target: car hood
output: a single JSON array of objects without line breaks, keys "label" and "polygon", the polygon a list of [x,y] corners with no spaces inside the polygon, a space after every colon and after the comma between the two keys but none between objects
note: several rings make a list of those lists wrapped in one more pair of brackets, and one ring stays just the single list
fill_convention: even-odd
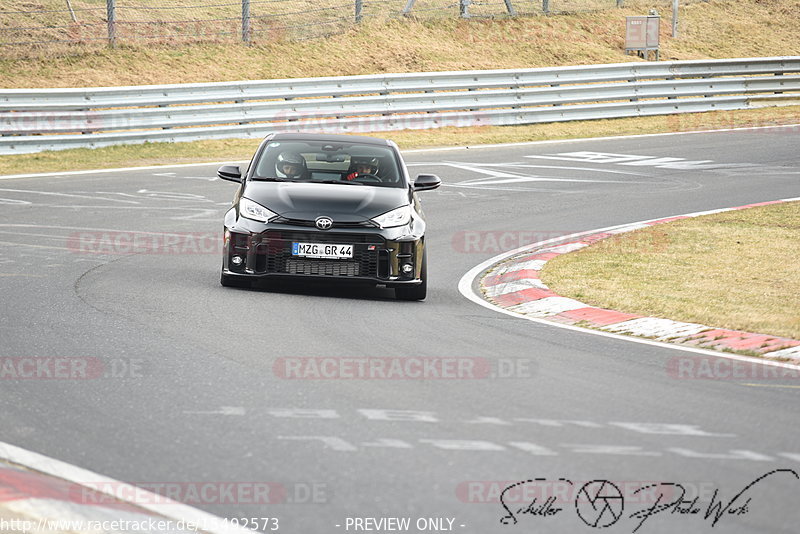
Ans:
[{"label": "car hood", "polygon": [[265,182],[249,181],[243,195],[282,216],[293,219],[313,220],[320,216],[327,216],[339,221],[359,221],[372,218],[409,203],[408,190],[403,188],[378,187],[365,185],[350,185],[298,183]]}]

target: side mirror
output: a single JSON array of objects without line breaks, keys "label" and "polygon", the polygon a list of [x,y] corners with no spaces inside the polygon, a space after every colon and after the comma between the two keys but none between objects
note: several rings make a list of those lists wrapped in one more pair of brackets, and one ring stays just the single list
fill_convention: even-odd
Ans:
[{"label": "side mirror", "polygon": [[219,178],[225,180],[241,183],[242,179],[241,172],[239,166],[226,165],[219,168],[217,173]]},{"label": "side mirror", "polygon": [[419,174],[414,182],[413,187],[414,191],[419,191],[432,190],[437,188],[441,185],[441,180],[438,176],[429,174]]}]

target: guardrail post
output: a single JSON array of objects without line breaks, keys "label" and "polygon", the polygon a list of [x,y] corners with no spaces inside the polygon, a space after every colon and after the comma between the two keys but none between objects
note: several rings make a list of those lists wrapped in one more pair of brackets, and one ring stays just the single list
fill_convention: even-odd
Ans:
[{"label": "guardrail post", "polygon": [[250,0],[242,0],[242,42],[249,43],[251,39],[251,28],[250,5]]},{"label": "guardrail post", "polygon": [[549,1],[550,0],[543,0],[542,9],[542,10],[544,14],[548,15],[550,14]]},{"label": "guardrail post", "polygon": [[404,15],[409,15],[414,5],[416,0],[407,0],[407,2],[401,13]]},{"label": "guardrail post", "polygon": [[470,17],[469,12],[469,5],[471,4],[471,0],[460,0],[459,4],[460,8],[460,14],[461,18],[468,18]]},{"label": "guardrail post", "polygon": [[[562,85],[560,84],[551,84],[550,87],[555,88],[559,87]],[[563,104],[557,103],[552,105],[554,106],[553,107],[561,106]]]},{"label": "guardrail post", "polygon": [[109,44],[112,48],[115,47],[116,39],[116,0],[107,0],[107,18],[108,38]]},{"label": "guardrail post", "polygon": [[637,95],[636,88],[636,84],[638,80],[638,78],[631,78],[633,79],[628,79],[627,82],[631,85],[634,90],[634,95],[630,100],[631,102],[635,102],[639,101],[639,97]]},{"label": "guardrail post", "polygon": [[511,17],[515,17],[516,16],[516,12],[511,0],[505,0],[506,9]]},{"label": "guardrail post", "polygon": [[616,0],[616,7],[618,8],[622,8],[623,6],[624,0]]},{"label": "guardrail post", "polygon": [[363,6],[363,0],[355,0],[355,21],[356,23],[360,23],[362,19],[363,15],[362,16]]}]

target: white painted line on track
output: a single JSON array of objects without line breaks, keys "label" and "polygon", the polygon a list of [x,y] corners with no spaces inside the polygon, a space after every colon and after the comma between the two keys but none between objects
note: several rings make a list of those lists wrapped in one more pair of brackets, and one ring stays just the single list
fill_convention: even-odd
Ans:
[{"label": "white painted line on track", "polygon": [[[66,230],[80,230],[102,232],[111,232],[136,234],[143,235],[166,236],[185,236],[185,233],[154,232],[135,230],[130,230],[109,228],[83,227],[52,225],[24,224],[0,223],[0,227],[33,228],[48,228]],[[52,234],[50,234],[51,237],[65,237]],[[0,232],[1,233],[9,233],[7,232]]]},{"label": "white painted line on track", "polygon": [[453,150],[468,150],[488,148],[499,148],[548,144],[567,143],[571,143],[587,141],[599,141],[644,138],[663,136],[671,136],[739,131],[765,130],[781,128],[800,128],[800,124],[790,124],[789,125],[763,126],[734,128],[678,132],[669,132],[649,134],[639,134],[588,138],[566,139],[559,139],[535,141],[478,145],[458,147],[443,147],[420,149],[403,150],[402,153],[420,153]]},{"label": "white painted line on track", "polygon": [[222,165],[232,163],[242,163],[247,164],[249,161],[206,162],[202,163],[179,164],[167,165],[147,166],[104,169],[98,169],[78,171],[69,171],[42,173],[7,175],[0,176],[0,180],[27,178],[52,177],[59,177],[85,175],[119,172],[132,172],[148,170],[159,170],[173,168],[184,168],[199,167],[213,165]]},{"label": "white painted line on track", "polygon": [[[513,250],[505,252],[488,259],[472,268],[459,279],[458,288],[459,292],[467,299],[486,308],[509,316],[526,320],[553,327],[626,341],[649,345],[667,349],[693,353],[756,364],[800,371],[800,365],[793,364],[761,358],[755,358],[694,347],[663,342],[637,337],[624,335],[560,323],[515,312],[496,305],[486,300],[473,289],[474,284],[478,277],[491,267],[513,256],[528,250],[575,239],[588,235],[619,230],[623,228],[646,226],[646,223],[671,218],[669,217],[658,217],[658,218],[595,229],[557,237],[523,246]],[[711,212],[718,212],[724,210],[711,210],[707,211],[674,216],[692,217]],[[800,201],[800,197],[779,199],[784,202]]]},{"label": "white painted line on track", "polygon": [[[800,128],[800,124],[789,124],[787,125],[763,126],[679,132],[671,132],[648,134],[639,134],[586,138],[545,140],[511,143],[488,144],[454,147],[441,147],[418,149],[401,150],[402,154],[482,149],[491,148],[499,148],[550,144],[632,139],[665,136],[671,136],[742,131],[765,130],[787,128]],[[104,173],[150,170],[160,170],[174,168],[184,168],[214,165],[222,165],[232,163],[250,163],[246,161],[235,161],[213,162],[135,167],[59,172],[8,175],[0,176],[0,180],[4,180],[24,178],[53,177],[60,177]]]},{"label": "white painted line on track", "polygon": [[32,194],[51,196],[56,196],[74,198],[78,198],[94,200],[101,200],[131,204],[140,204],[139,202],[127,200],[86,195],[62,193],[31,190],[24,190],[0,188],[0,191],[5,192]]},{"label": "white painted line on track", "polygon": [[750,387],[764,387],[768,388],[789,389],[800,389],[800,386],[796,385],[787,385],[767,384],[747,383],[743,383],[739,385]]},{"label": "white painted line on track", "polygon": [[[647,174],[589,167],[554,166],[550,165],[538,165],[516,164],[512,163],[506,164],[465,163],[464,163],[464,165],[479,166],[486,166],[502,168],[539,168],[561,170],[570,170],[587,171],[609,173],[636,176],[650,176]],[[435,162],[414,162],[406,164],[409,167],[432,166],[452,166],[451,163]],[[627,181],[618,183],[647,183],[645,182],[632,182]]]},{"label": "white painted line on track", "polygon": [[50,246],[17,242],[0,241],[0,246],[23,247],[34,248],[39,249],[43,249],[62,250],[71,251],[73,250],[67,247]]},{"label": "white painted line on track", "polygon": [[[211,514],[142,489],[95,473],[82,468],[0,441],[0,458],[9,462],[80,485],[91,484],[89,488],[100,493],[107,494],[118,500],[127,502],[137,507],[177,521],[191,522],[202,526],[199,530],[213,534],[221,533],[244,534],[251,531],[237,526]],[[121,495],[137,495],[140,502],[123,499]],[[103,491],[103,488],[113,488],[117,494],[109,494]]]},{"label": "white painted line on track", "polygon": [[633,172],[587,167],[575,167],[567,166],[541,165],[524,163],[470,163],[470,165],[477,166],[484,166],[504,168],[510,168],[514,169],[519,168],[539,168],[561,170],[569,170],[588,171],[637,176],[648,176],[648,174]]}]

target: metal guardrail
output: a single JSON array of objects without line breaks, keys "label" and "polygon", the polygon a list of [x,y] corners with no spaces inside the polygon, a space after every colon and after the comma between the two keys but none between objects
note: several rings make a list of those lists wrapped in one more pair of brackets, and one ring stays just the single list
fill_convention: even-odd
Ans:
[{"label": "metal guardrail", "polygon": [[451,126],[506,125],[741,109],[749,107],[754,100],[770,102],[800,99],[800,56],[722,60],[659,62],[510,70],[421,73],[133,87],[0,90],[0,154],[18,154],[54,150],[165,141],[188,141],[205,139],[262,137],[271,131],[314,131],[358,133]]}]

